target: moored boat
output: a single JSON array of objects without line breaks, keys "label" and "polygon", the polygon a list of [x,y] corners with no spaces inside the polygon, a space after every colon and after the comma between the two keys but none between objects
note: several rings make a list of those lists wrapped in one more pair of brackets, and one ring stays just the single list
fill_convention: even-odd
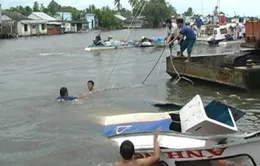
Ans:
[{"label": "moored boat", "polygon": [[136,46],[134,45],[125,45],[121,46],[89,46],[84,49],[86,51],[97,51],[110,50],[119,49],[132,48]]},{"label": "moored boat", "polygon": [[136,46],[136,45],[135,41],[127,41],[129,42],[123,41],[113,41],[115,42],[111,42],[100,45],[94,46],[96,45],[91,45],[89,46],[84,49],[86,51],[97,51],[110,50],[119,49],[132,48]]},{"label": "moored boat", "polygon": [[155,47],[160,48],[161,47],[165,47],[166,45],[165,41],[163,37],[153,37],[152,39]]},{"label": "moored boat", "polygon": [[243,89],[250,91],[251,90],[260,89],[260,79],[258,79],[260,76],[260,62],[259,51],[255,50],[249,50],[245,51],[241,51],[237,53],[229,53],[218,55],[211,55],[195,56],[191,57],[191,62],[185,62],[186,58],[182,57],[173,57],[171,62],[170,56],[166,58],[166,72],[173,77],[177,76],[173,66],[174,65],[179,74],[183,76],[206,81],[208,82],[212,82],[233,87]]},{"label": "moored boat", "polygon": [[205,36],[197,38],[197,43],[201,44],[218,45],[225,45],[240,44],[246,42],[243,40],[234,40],[234,39],[231,34],[228,33],[228,31],[229,25],[221,25],[223,26],[215,27],[211,27],[211,33],[209,33],[210,35]]},{"label": "moored boat", "polygon": [[160,161],[155,165],[176,166],[211,165],[253,165],[258,165],[260,161],[258,150],[260,146],[260,138],[258,137],[260,131],[248,134],[237,134],[238,129],[237,129],[235,121],[239,120],[241,117],[233,117],[233,111],[227,105],[217,102],[213,102],[209,104],[204,108],[200,95],[197,95],[179,111],[179,121],[175,113],[142,113],[110,116],[105,118],[105,122],[104,135],[111,140],[113,140],[119,147],[123,141],[130,140],[135,145],[135,156],[138,158],[146,158],[151,156],[153,148],[153,131],[160,127],[161,132],[158,139],[161,150]]}]

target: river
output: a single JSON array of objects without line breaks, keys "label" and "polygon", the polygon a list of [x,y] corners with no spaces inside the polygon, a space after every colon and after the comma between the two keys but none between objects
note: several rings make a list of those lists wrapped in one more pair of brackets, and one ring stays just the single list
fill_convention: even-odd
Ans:
[{"label": "river", "polygon": [[[0,101],[0,166],[16,166],[55,166],[59,165],[78,166],[100,166],[109,165],[119,159],[118,148],[102,136],[102,123],[97,117],[116,114],[143,112],[155,112],[163,111],[150,105],[146,101],[169,101],[184,104],[197,94],[201,95],[205,102],[215,99],[228,103],[247,112],[246,116],[237,123],[241,131],[251,131],[259,129],[260,117],[258,111],[260,107],[259,100],[260,95],[253,93],[236,92],[232,90],[197,84],[193,86],[183,81],[174,86],[169,76],[165,72],[165,56],[169,54],[168,49],[165,53],[164,57],[147,81],[145,86],[139,86],[151,69],[161,53],[162,49],[147,48],[143,49],[137,48],[132,48],[124,50],[112,50],[99,53],[85,52],[84,48],[91,43],[97,32],[86,33],[23,38],[8,40],[0,40],[0,88],[1,92]],[[55,98],[59,95],[59,89],[63,86],[67,87],[70,95],[77,95],[87,90],[86,83],[89,79],[94,80],[98,88],[108,88],[108,90],[97,92],[93,96],[85,98],[81,101],[63,104],[55,102]],[[210,47],[206,45],[194,47],[194,54],[229,52],[238,50],[240,46],[224,47]],[[152,30],[135,30],[130,37],[136,39],[142,36],[164,36],[165,29],[156,29]],[[128,30],[101,32],[103,39],[110,35],[117,39],[127,38]]]}]

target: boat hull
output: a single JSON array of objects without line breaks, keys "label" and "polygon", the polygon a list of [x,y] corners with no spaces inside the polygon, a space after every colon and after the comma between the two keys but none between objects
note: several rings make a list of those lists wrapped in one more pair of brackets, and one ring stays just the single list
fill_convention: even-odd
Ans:
[{"label": "boat hull", "polygon": [[[183,164],[194,165],[201,163],[216,163],[220,162],[220,160],[228,162],[235,162],[235,164],[256,165],[260,162],[260,157],[258,154],[258,150],[260,147],[260,138],[256,137],[256,138],[247,139],[246,137],[241,141],[230,144],[222,144],[216,145],[209,140],[201,138],[189,138],[176,135],[168,135],[162,132],[158,138],[161,149],[160,157],[160,161],[169,166],[182,166]],[[153,154],[153,134],[142,135],[140,132],[139,135],[123,135],[110,138],[112,141],[116,142],[119,147],[124,140],[130,140],[135,146],[135,158],[147,158]],[[207,140],[208,142],[204,141]]]},{"label": "boat hull", "polygon": [[[205,149],[197,148],[196,148],[189,150],[176,150],[172,149],[162,150],[160,157],[160,161],[165,163],[170,166],[185,164],[191,164],[195,165],[199,163],[203,165],[202,163],[216,163],[217,166],[221,159],[228,163],[230,162],[235,164],[239,164],[246,163],[245,165],[251,165],[251,163],[257,163],[257,165],[260,161],[259,155],[257,155],[257,150],[260,146],[259,145],[260,141],[258,139],[257,141],[251,142],[246,142],[240,145],[240,144],[235,145],[231,146],[218,146]],[[141,151],[141,150],[136,152],[136,157],[139,158],[145,158],[151,156],[152,152],[152,150],[146,151]],[[234,162],[234,160],[238,160],[236,161]]]},{"label": "boat hull", "polygon": [[[161,133],[158,139],[161,150],[160,157],[160,161],[170,166],[179,166],[180,163],[184,164],[189,161],[196,165],[196,163],[219,162],[218,160],[235,161],[239,164],[241,162],[250,162],[244,165],[251,165],[251,163],[257,163],[257,166],[260,161],[260,157],[258,154],[258,150],[260,147],[260,138],[258,137],[253,138],[249,139],[241,137],[244,140],[230,144],[221,144],[217,145],[210,141],[205,138],[186,137],[179,135],[168,135],[165,133]],[[135,146],[135,158],[146,158],[152,155],[153,151],[153,134],[144,134],[140,133],[137,135],[122,135],[109,138],[113,141],[116,142],[119,147],[124,140],[130,140]],[[251,161],[242,161],[238,159],[242,156]]]},{"label": "boat hull", "polygon": [[[184,62],[183,58],[173,58],[173,63],[180,75],[191,78],[205,81],[212,82],[237,88],[248,90],[259,89],[260,87],[260,79],[256,79],[260,77],[260,66],[257,66],[250,68],[245,67],[245,66],[232,69],[214,66],[209,64],[203,64],[204,62],[208,62],[217,63],[221,55],[217,56],[213,56],[193,57],[192,59],[192,63],[188,62]],[[176,77],[176,73],[171,63],[170,57],[166,57],[166,71],[171,77]]]},{"label": "boat hull", "polygon": [[132,48],[136,46],[133,45],[130,45],[126,46],[98,46],[94,47],[96,46],[91,47],[87,47],[83,50],[88,51],[96,51],[111,50],[119,49]]}]

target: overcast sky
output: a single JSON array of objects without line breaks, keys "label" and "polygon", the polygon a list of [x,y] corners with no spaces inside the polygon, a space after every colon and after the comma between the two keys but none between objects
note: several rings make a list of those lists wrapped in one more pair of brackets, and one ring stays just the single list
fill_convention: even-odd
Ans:
[{"label": "overcast sky", "polygon": [[[236,13],[237,14],[243,16],[243,15],[254,16],[260,16],[260,12],[259,8],[260,2],[259,0],[225,0],[220,0],[220,10],[229,15],[232,16]],[[211,14],[212,14],[214,8],[217,4],[217,0],[185,0],[187,1],[181,0],[168,0],[172,5],[176,7],[178,13],[183,13],[188,7],[192,7],[195,12],[198,13],[202,13],[202,11],[204,15]],[[83,9],[92,4],[93,4],[98,7],[106,6],[107,5],[113,8],[114,8],[114,0],[56,0],[59,4],[64,5],[73,6],[79,9]],[[28,5],[32,6],[32,5],[35,0],[0,0],[1,5],[2,3],[2,8],[8,8],[11,6],[24,5]],[[130,9],[130,4],[129,6],[128,0],[121,0],[122,6]],[[49,0],[40,0],[38,1],[46,5],[51,1]]]}]

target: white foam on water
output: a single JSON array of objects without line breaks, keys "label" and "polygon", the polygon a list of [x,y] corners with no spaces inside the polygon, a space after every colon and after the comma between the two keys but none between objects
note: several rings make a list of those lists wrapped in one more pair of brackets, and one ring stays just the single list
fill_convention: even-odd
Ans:
[{"label": "white foam on water", "polygon": [[236,98],[240,100],[241,98],[238,96],[233,94],[228,97],[232,98]]},{"label": "white foam on water", "polygon": [[260,99],[251,98],[247,98],[244,100],[249,101],[258,101]]},{"label": "white foam on water", "polygon": [[60,55],[64,55],[66,53],[62,52],[60,53],[41,53],[37,55],[42,56],[47,56]]}]

